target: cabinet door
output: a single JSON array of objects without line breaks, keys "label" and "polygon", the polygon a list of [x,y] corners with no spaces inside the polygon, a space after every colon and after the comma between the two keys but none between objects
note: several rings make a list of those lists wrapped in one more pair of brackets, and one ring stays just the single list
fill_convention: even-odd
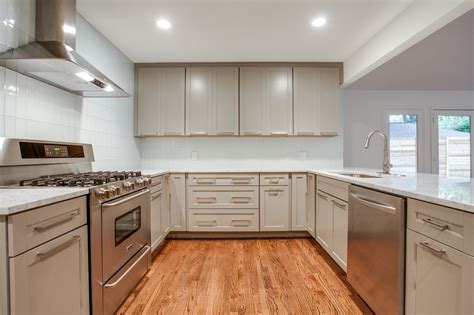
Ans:
[{"label": "cabinet door", "polygon": [[161,69],[155,68],[140,68],[138,71],[137,104],[137,128],[138,136],[154,136],[159,134],[161,114],[161,80],[162,74]]},{"label": "cabinet door", "polygon": [[339,68],[321,68],[317,70],[320,72],[320,90],[321,114],[320,118],[321,128],[321,135],[336,135],[341,133],[341,119],[342,121],[340,99]]},{"label": "cabinet door", "polygon": [[332,206],[329,195],[326,194],[320,191],[317,191],[316,200],[316,239],[321,246],[330,254],[332,246],[333,240],[333,236],[332,232],[333,226],[333,221]]},{"label": "cabinet door", "polygon": [[163,175],[163,190],[162,203],[161,214],[162,218],[161,221],[162,225],[163,237],[165,238],[170,231],[170,227],[171,223],[170,218],[170,198],[169,179],[169,175],[165,175],[164,177]]},{"label": "cabinet door", "polygon": [[309,136],[318,135],[320,132],[321,109],[320,90],[320,72],[314,67],[296,67],[293,69],[294,75],[294,134],[298,136]]},{"label": "cabinet door", "polygon": [[315,175],[309,173],[308,178],[308,196],[307,217],[307,229],[310,234],[315,238],[316,237],[315,232],[315,226],[316,222],[315,217],[315,186],[316,179]]},{"label": "cabinet door", "polygon": [[163,238],[162,221],[162,190],[151,195],[150,221],[152,251],[156,249],[161,242]]},{"label": "cabinet door", "polygon": [[185,68],[162,68],[162,98],[161,127],[160,135],[169,136],[177,136],[185,134]]},{"label": "cabinet door", "polygon": [[293,135],[293,98],[292,93],[293,89],[292,82],[292,68],[281,68],[275,67],[266,69],[267,96],[266,109],[267,130],[264,130],[265,134],[274,135]]},{"label": "cabinet door", "polygon": [[264,110],[265,104],[265,68],[261,67],[242,67],[240,70],[240,135],[262,135],[265,129],[264,122],[265,116],[266,114]]},{"label": "cabinet door", "polygon": [[420,234],[407,229],[406,272],[406,314],[474,314],[473,288],[474,282],[474,257],[468,255]]},{"label": "cabinet door", "polygon": [[169,183],[170,191],[170,200],[171,222],[171,231],[186,231],[186,222],[185,183],[185,174],[171,174]]},{"label": "cabinet door", "polygon": [[307,207],[308,203],[307,194],[307,174],[292,174],[292,205],[291,209],[292,215],[292,231],[307,231]]},{"label": "cabinet door", "polygon": [[333,238],[332,255],[331,255],[344,271],[347,271],[347,256],[348,234],[348,203],[335,199],[331,199],[333,219]]},{"label": "cabinet door", "polygon": [[83,226],[22,254],[10,259],[10,305],[12,314],[89,314],[88,250],[87,227]]},{"label": "cabinet door", "polygon": [[212,68],[209,67],[205,68],[192,67],[186,69],[186,135],[207,135],[211,134],[212,124]]},{"label": "cabinet door", "polygon": [[238,123],[239,107],[239,103],[238,88],[239,84],[238,80],[239,76],[237,67],[216,67],[213,71],[213,111],[214,115],[213,119],[214,123],[213,134],[223,136],[234,135],[238,135],[239,131]]},{"label": "cabinet door", "polygon": [[290,213],[289,190],[289,186],[262,186],[260,189],[260,198],[261,202],[260,213],[260,231],[289,231]]}]

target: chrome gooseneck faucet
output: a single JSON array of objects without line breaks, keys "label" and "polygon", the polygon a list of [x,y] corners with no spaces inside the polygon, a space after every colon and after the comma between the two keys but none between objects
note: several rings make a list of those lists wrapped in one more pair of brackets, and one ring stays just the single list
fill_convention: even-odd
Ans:
[{"label": "chrome gooseneck faucet", "polygon": [[387,137],[382,131],[378,130],[374,130],[368,134],[365,145],[365,149],[369,149],[370,141],[373,135],[377,134],[381,136],[383,139],[384,152],[383,169],[383,174],[390,174],[390,169],[392,166],[390,163],[389,153],[388,146],[388,139]]}]

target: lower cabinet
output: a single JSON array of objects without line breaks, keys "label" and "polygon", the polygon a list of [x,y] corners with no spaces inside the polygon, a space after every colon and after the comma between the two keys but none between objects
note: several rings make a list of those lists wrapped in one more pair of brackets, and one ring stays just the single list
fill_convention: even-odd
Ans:
[{"label": "lower cabinet", "polygon": [[307,231],[307,213],[308,199],[307,174],[299,174],[295,173],[297,174],[292,174],[291,183],[291,231]]},{"label": "lower cabinet", "polygon": [[452,315],[463,314],[474,314],[474,257],[464,253],[421,234],[407,229],[406,268],[406,314],[448,314]]},{"label": "lower cabinet", "polygon": [[308,193],[307,216],[307,229],[310,234],[315,238],[316,236],[316,221],[315,217],[316,213],[315,214],[316,208],[315,200],[316,186],[316,176],[312,174],[308,174]]},{"label": "lower cabinet", "polygon": [[188,220],[188,231],[214,232],[232,232],[255,231],[259,231],[259,225],[258,210],[252,209],[214,209],[210,210],[190,210]]},{"label": "lower cabinet", "polygon": [[260,186],[260,231],[290,231],[290,209],[289,186]]},{"label": "lower cabinet", "polygon": [[170,226],[171,231],[186,231],[187,227],[186,220],[186,195],[185,191],[186,187],[186,178],[185,174],[171,174],[169,180],[170,214],[171,228]]},{"label": "lower cabinet", "polygon": [[17,256],[10,259],[10,302],[11,314],[89,314],[88,258],[88,244],[87,227],[83,226]]},{"label": "lower cabinet", "polygon": [[347,272],[347,252],[348,230],[348,203],[321,191],[317,191],[316,198],[316,239],[318,242],[330,255],[343,270]]},{"label": "lower cabinet", "polygon": [[162,208],[163,191],[159,191],[151,195],[150,219],[151,242],[152,250],[153,251],[155,250],[165,237],[163,229],[162,219],[162,215],[163,207]]}]

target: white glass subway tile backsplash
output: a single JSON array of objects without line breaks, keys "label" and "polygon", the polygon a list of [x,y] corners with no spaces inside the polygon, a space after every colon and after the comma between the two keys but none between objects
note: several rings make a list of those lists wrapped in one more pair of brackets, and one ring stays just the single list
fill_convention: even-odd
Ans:
[{"label": "white glass subway tile backsplash", "polygon": [[[95,157],[94,170],[140,168],[140,140],[133,137],[133,98],[121,98],[85,99],[4,68],[0,66],[0,136],[21,138],[92,143],[94,147]],[[133,63],[82,18],[78,15],[77,49],[88,61],[102,71],[132,95],[134,90]],[[6,11],[1,10],[2,20],[14,20],[20,9],[17,4],[28,2],[0,0],[0,8],[9,7]],[[16,27],[17,23],[6,29],[0,29],[0,43],[6,43],[10,46],[17,46],[17,41],[7,40],[6,35],[15,38],[21,31]]]}]

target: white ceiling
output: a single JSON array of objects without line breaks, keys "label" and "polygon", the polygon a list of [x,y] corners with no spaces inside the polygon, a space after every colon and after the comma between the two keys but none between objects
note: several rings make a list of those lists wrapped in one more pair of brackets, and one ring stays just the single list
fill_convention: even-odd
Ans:
[{"label": "white ceiling", "polygon": [[[344,61],[361,46],[409,5],[414,0],[232,0],[103,0],[78,0],[78,10],[84,17],[135,62],[215,62],[264,61]],[[161,31],[156,26],[156,19],[164,17],[170,20],[173,26],[169,31]],[[328,19],[327,25],[320,29],[311,28],[311,19],[321,15]]]},{"label": "white ceiling", "polygon": [[349,89],[378,90],[474,90],[474,10],[471,10],[400,54],[347,87]]}]

